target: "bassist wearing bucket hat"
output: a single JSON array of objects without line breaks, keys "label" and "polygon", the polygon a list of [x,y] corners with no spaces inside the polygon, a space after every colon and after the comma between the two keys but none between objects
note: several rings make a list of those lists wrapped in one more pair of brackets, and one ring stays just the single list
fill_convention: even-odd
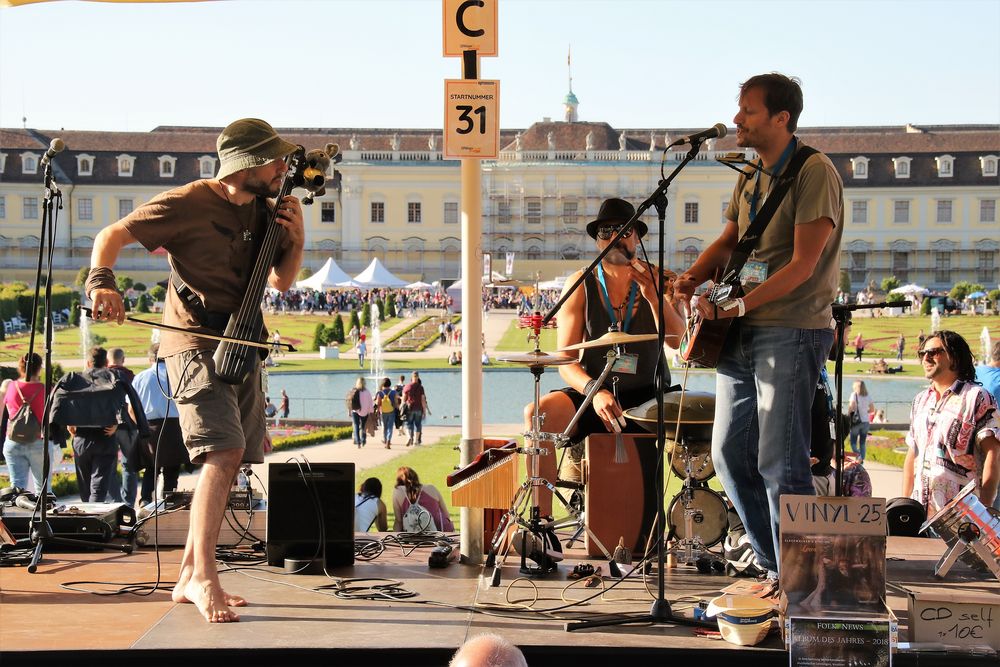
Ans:
[{"label": "bassist wearing bucket hat", "polygon": [[[193,333],[219,333],[244,300],[272,211],[276,209],[275,223],[281,226],[276,254],[266,277],[270,286],[283,292],[291,286],[301,266],[304,238],[302,210],[299,200],[291,195],[275,202],[288,168],[284,159],[297,149],[263,120],[248,118],[232,122],[217,138],[220,171],[215,179],[201,179],[164,193],[100,232],[95,240],[86,288],[96,319],[124,321],[125,313],[112,270],[122,248],[138,241],[149,251],[165,248],[172,271],[163,322]],[[194,603],[208,622],[228,622],[240,620],[233,607],[246,605],[245,599],[222,590],[215,559],[215,548],[230,489],[241,462],[262,463],[265,428],[259,364],[254,365],[241,384],[230,384],[219,379],[212,357],[218,342],[184,333],[163,330],[159,353],[166,361],[170,384],[175,392],[181,428],[192,462],[203,464],[192,501],[190,527],[173,600],[182,603]]]}]

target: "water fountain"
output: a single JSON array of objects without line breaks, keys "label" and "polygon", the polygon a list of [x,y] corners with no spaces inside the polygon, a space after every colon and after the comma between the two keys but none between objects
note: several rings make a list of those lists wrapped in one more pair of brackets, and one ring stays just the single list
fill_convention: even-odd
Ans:
[{"label": "water fountain", "polygon": [[79,328],[80,344],[80,350],[81,356],[85,364],[88,357],[88,352],[91,346],[91,334],[90,329],[91,321],[89,316],[85,313],[81,312]]},{"label": "water fountain", "polygon": [[369,352],[370,372],[371,379],[378,385],[384,377],[383,351],[382,347],[380,326],[381,314],[377,301],[373,300],[370,307],[371,323],[370,348]]}]

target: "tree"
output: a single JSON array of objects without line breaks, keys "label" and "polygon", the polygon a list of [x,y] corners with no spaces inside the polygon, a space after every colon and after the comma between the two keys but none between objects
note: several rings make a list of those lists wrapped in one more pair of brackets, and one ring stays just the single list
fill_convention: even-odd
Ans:
[{"label": "tree", "polygon": [[900,282],[894,275],[883,279],[881,282],[881,287],[884,292],[888,293],[900,286]]},{"label": "tree", "polygon": [[138,282],[137,282],[133,285],[133,289],[140,292],[145,292],[147,291],[147,287],[144,283]]},{"label": "tree", "polygon": [[134,286],[134,282],[132,278],[126,275],[120,275],[116,277],[116,285],[119,292],[124,292],[133,287]]},{"label": "tree", "polygon": [[162,286],[157,284],[152,287],[149,291],[150,296],[156,301],[164,301],[166,296],[166,289]]},{"label": "tree", "polygon": [[81,318],[80,303],[79,299],[75,298],[71,301],[69,320],[70,325],[74,327],[79,327]]},{"label": "tree", "polygon": [[320,323],[316,325],[314,332],[313,343],[312,350],[318,351],[321,346],[325,346],[327,343],[327,328],[324,324]]},{"label": "tree", "polygon": [[144,292],[139,296],[137,306],[137,311],[141,313],[149,313],[152,299],[148,294]]},{"label": "tree", "polygon": [[928,317],[931,313],[932,307],[932,299],[929,297],[925,297],[922,302],[920,308],[920,314]]},{"label": "tree", "polygon": [[351,329],[360,330],[361,326],[360,317],[359,319],[358,311],[352,308],[350,318]]},{"label": "tree", "polygon": [[886,298],[886,302],[891,303],[897,303],[902,302],[907,300],[906,295],[899,293],[889,293]]},{"label": "tree", "polygon": [[369,303],[365,302],[362,307],[361,318],[361,325],[366,328],[371,326],[371,308]]},{"label": "tree", "polygon": [[839,285],[839,289],[846,294],[851,294],[851,282],[849,272],[845,269],[840,270]]},{"label": "tree", "polygon": [[328,332],[328,337],[330,341],[334,341],[342,345],[345,341],[345,334],[343,318],[338,312]]},{"label": "tree", "polygon": [[949,294],[951,298],[958,302],[960,302],[966,298],[968,294],[977,291],[984,291],[982,284],[973,284],[966,281],[960,281],[955,284]]},{"label": "tree", "polygon": [[385,303],[384,313],[386,318],[393,318],[397,316],[397,313],[395,301],[395,295],[390,293],[386,296]]},{"label": "tree", "polygon": [[994,289],[989,292],[987,296],[991,304],[991,306],[994,312],[997,312],[998,308],[1000,308],[1000,289]]},{"label": "tree", "polygon": [[82,266],[79,270],[75,278],[74,283],[77,287],[83,288],[85,285],[89,274],[90,268],[89,266]]}]

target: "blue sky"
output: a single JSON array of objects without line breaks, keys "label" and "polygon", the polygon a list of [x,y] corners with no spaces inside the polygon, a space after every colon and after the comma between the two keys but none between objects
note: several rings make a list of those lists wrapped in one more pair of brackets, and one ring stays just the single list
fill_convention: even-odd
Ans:
[{"label": "blue sky", "polygon": [[[572,44],[573,89],[580,100],[580,120],[608,122],[616,127],[708,127],[720,121],[731,125],[738,83],[754,73],[776,70],[801,77],[806,98],[802,126],[1000,123],[1000,1],[846,0],[841,2],[553,0],[499,0],[499,57],[482,59],[482,77],[501,80],[501,126],[524,127],[547,116],[561,119],[561,102],[567,90],[566,53]],[[58,2],[0,10],[0,127],[20,127],[23,114],[29,127],[143,131],[159,125],[224,125],[238,117],[258,115],[281,127],[441,127],[444,78],[460,78],[460,61],[441,56],[441,0],[233,1],[155,5]]]}]

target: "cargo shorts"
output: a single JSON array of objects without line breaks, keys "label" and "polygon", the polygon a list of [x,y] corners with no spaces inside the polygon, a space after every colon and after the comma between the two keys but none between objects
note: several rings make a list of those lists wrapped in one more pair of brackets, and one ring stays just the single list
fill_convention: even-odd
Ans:
[{"label": "cargo shorts", "polygon": [[266,433],[260,365],[254,364],[253,369],[242,384],[235,385],[224,382],[216,374],[212,350],[187,350],[165,358],[171,388],[174,394],[181,429],[192,463],[203,463],[206,453],[244,448],[243,463],[262,463],[265,432]]}]

